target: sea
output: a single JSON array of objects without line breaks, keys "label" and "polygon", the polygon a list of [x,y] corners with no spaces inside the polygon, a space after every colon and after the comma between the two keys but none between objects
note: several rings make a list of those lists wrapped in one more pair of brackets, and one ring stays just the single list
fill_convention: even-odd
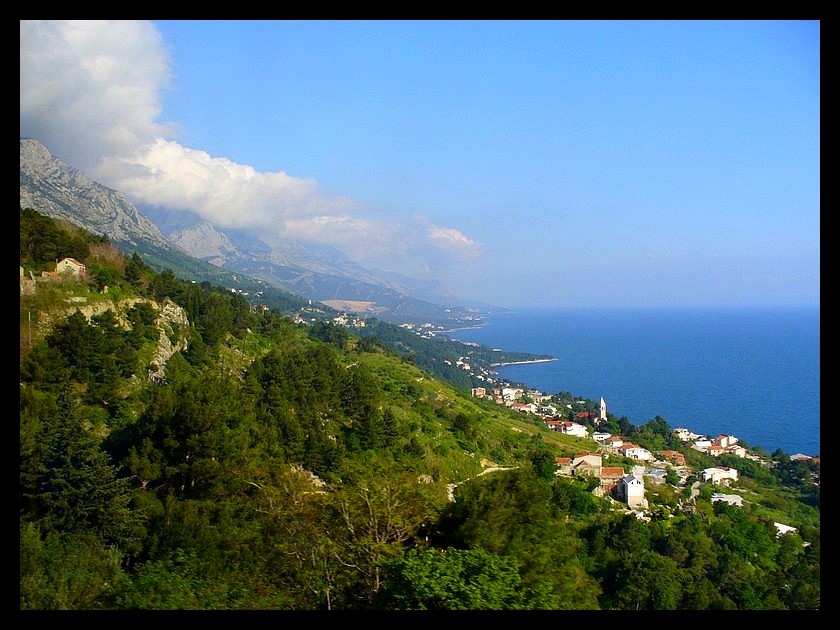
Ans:
[{"label": "sea", "polygon": [[639,426],[660,415],[672,428],[684,427],[703,436],[734,435],[751,448],[761,447],[770,454],[779,449],[788,454],[820,455],[820,306],[780,306],[776,307],[732,307],[527,309],[493,315],[480,327],[450,331],[448,337],[510,351],[548,354],[557,359],[549,362],[511,365],[498,368],[500,378],[551,394],[564,391],[591,400],[605,399],[608,412]]}]

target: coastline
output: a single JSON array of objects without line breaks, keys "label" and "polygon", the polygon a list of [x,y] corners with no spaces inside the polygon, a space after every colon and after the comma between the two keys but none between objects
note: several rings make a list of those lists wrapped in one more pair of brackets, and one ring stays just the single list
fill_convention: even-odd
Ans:
[{"label": "coastline", "polygon": [[529,364],[548,362],[560,360],[557,358],[549,358],[547,359],[540,359],[517,361],[509,362],[491,363],[490,366],[493,367],[500,367],[512,365]]},{"label": "coastline", "polygon": [[434,331],[437,333],[444,334],[448,334],[452,332],[464,330],[473,330],[482,328],[486,326],[486,322],[482,322],[482,323],[469,326],[464,326],[452,328],[448,328],[440,330]]},{"label": "coastline", "polygon": [[[694,432],[712,435],[733,434],[753,447],[814,455],[820,453],[819,426],[819,311],[809,308],[718,308],[652,309],[648,312],[635,309],[601,309],[585,312],[536,311],[507,318],[494,318],[484,330],[463,333],[457,337],[504,349],[527,346],[529,350],[561,357],[564,364],[533,371],[523,368],[506,375],[504,356],[489,357],[502,375],[550,394],[563,390],[596,401],[600,393],[607,392],[615,415],[624,415],[633,424],[639,426],[659,414],[673,426],[691,427]],[[644,370],[604,371],[589,356],[609,354],[630,366],[644,364]],[[687,364],[708,382],[701,406],[696,390],[686,383],[686,371],[674,368]],[[817,412],[797,421],[793,431],[789,425],[803,399],[812,400]],[[762,367],[759,371],[746,369],[741,363],[725,360],[734,351]],[[632,335],[646,338],[647,343],[634,346],[631,354],[619,341]],[[699,411],[703,408],[723,410],[713,416],[728,416],[722,427],[710,414]],[[743,399],[749,413],[734,416],[728,412]],[[650,381],[657,387],[635,387]]]}]

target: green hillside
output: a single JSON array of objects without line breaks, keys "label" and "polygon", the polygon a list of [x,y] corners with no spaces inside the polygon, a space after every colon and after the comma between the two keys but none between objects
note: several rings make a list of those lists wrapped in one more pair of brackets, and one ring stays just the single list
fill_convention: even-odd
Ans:
[{"label": "green hillside", "polygon": [[[592,494],[590,480],[556,475],[555,459],[597,450],[597,442],[552,432],[541,419],[471,396],[468,389],[438,379],[416,362],[416,353],[399,352],[374,335],[360,335],[331,323],[296,323],[278,309],[254,312],[244,295],[208,282],[194,283],[151,268],[139,256],[125,257],[103,240],[21,211],[21,265],[26,272],[49,271],[50,262],[70,255],[87,264],[88,275],[20,282],[20,609],[406,610],[503,609],[819,609],[819,488],[812,484],[812,470],[784,463],[745,471],[743,489],[754,506],[741,509],[711,501],[705,489],[690,512],[680,509],[679,488],[650,489],[653,517],[642,521],[611,499]],[[668,439],[670,427],[662,421],[635,428],[612,417],[611,426],[644,444]],[[772,518],[793,524],[798,531],[777,538]],[[633,462],[614,455],[609,464],[632,471]]]}]

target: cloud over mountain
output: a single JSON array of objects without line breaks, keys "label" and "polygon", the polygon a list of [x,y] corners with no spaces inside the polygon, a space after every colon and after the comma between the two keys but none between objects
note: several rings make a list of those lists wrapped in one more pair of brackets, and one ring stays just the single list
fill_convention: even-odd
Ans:
[{"label": "cloud over mountain", "polygon": [[326,191],[314,180],[278,172],[259,172],[251,166],[180,144],[177,139],[178,124],[158,121],[163,111],[161,95],[171,85],[176,69],[172,69],[166,43],[151,22],[136,21],[20,21],[20,135],[39,139],[53,154],[127,195],[136,204],[191,212],[222,228],[256,229],[268,244],[290,237],[334,245],[362,263],[411,274],[434,271],[479,254],[479,245],[455,228],[431,225],[421,217],[382,216],[349,199]]}]

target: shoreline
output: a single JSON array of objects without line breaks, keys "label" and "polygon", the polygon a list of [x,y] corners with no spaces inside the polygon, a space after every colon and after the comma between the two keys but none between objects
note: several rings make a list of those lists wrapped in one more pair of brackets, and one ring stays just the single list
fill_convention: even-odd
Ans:
[{"label": "shoreline", "polygon": [[[486,326],[486,322],[482,322],[482,323],[470,326],[463,326],[435,331],[437,333],[444,334],[448,334],[452,332],[463,330],[473,330],[482,328]],[[460,341],[459,339],[455,341]]]},{"label": "shoreline", "polygon": [[556,361],[560,358],[549,358],[547,359],[540,359],[517,361],[510,362],[492,363],[489,365],[492,367],[502,367],[512,365],[530,364],[547,362]]}]

